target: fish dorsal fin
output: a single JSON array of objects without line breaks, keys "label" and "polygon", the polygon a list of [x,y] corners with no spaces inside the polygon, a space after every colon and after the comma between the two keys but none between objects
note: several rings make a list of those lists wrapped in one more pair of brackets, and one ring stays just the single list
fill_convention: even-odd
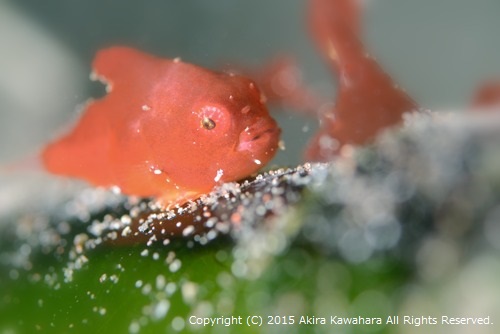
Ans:
[{"label": "fish dorsal fin", "polygon": [[108,85],[107,90],[109,92],[116,86],[122,86],[137,82],[137,79],[143,76],[148,76],[154,70],[156,62],[162,62],[159,58],[142,52],[132,48],[121,46],[116,46],[98,51],[92,65],[93,71],[91,75],[91,79],[100,81]]},{"label": "fish dorsal fin", "polygon": [[[333,65],[336,70],[340,67],[341,57],[353,51],[348,49],[352,48],[358,51],[363,48],[357,40],[345,40],[351,36],[359,36],[361,28],[360,23],[360,4],[358,0],[311,0],[309,7],[309,15],[308,17],[310,30],[315,41],[330,65]],[[345,36],[347,31],[349,35]],[[339,48],[343,49],[337,50]]]}]

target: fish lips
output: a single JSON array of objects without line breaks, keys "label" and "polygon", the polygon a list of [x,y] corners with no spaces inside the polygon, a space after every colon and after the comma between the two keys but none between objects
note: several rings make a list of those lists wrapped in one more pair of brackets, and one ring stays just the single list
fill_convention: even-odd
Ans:
[{"label": "fish lips", "polygon": [[279,128],[274,120],[261,119],[253,125],[248,127],[241,132],[237,149],[237,151],[248,151],[254,154],[262,153],[267,154],[273,151],[277,148],[281,132],[281,129]]}]

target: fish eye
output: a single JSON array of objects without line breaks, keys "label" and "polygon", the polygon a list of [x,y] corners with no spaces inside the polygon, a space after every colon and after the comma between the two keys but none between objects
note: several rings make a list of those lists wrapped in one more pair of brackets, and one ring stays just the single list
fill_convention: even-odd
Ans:
[{"label": "fish eye", "polygon": [[211,130],[215,128],[216,124],[214,120],[210,118],[205,116],[201,121],[201,125],[204,126],[202,127],[208,130]]}]

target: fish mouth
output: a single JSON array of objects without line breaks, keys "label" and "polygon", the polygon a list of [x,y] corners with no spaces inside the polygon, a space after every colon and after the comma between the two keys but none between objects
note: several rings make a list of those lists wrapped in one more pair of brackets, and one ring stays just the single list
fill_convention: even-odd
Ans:
[{"label": "fish mouth", "polygon": [[248,151],[255,153],[261,151],[265,152],[276,148],[278,144],[279,138],[281,131],[274,121],[268,122],[270,121],[262,120],[250,127],[248,127],[243,131],[241,132],[237,149],[239,151]]}]

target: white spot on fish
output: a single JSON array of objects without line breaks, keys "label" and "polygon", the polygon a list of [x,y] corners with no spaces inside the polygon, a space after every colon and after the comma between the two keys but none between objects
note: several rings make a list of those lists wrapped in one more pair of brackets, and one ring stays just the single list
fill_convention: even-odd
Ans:
[{"label": "white spot on fish", "polygon": [[245,114],[249,112],[251,109],[252,108],[248,105],[247,105],[241,109],[241,113]]},{"label": "white spot on fish", "polygon": [[254,159],[254,163],[258,165],[261,165],[262,163],[260,160],[256,159]]},{"label": "white spot on fish", "polygon": [[143,104],[141,108],[143,111],[147,111],[151,110],[151,107],[149,105],[145,104],[144,105]]},{"label": "white spot on fish", "polygon": [[217,173],[214,179],[215,182],[219,182],[221,178],[223,175],[224,171],[222,169],[218,169],[220,170],[217,170]]}]

